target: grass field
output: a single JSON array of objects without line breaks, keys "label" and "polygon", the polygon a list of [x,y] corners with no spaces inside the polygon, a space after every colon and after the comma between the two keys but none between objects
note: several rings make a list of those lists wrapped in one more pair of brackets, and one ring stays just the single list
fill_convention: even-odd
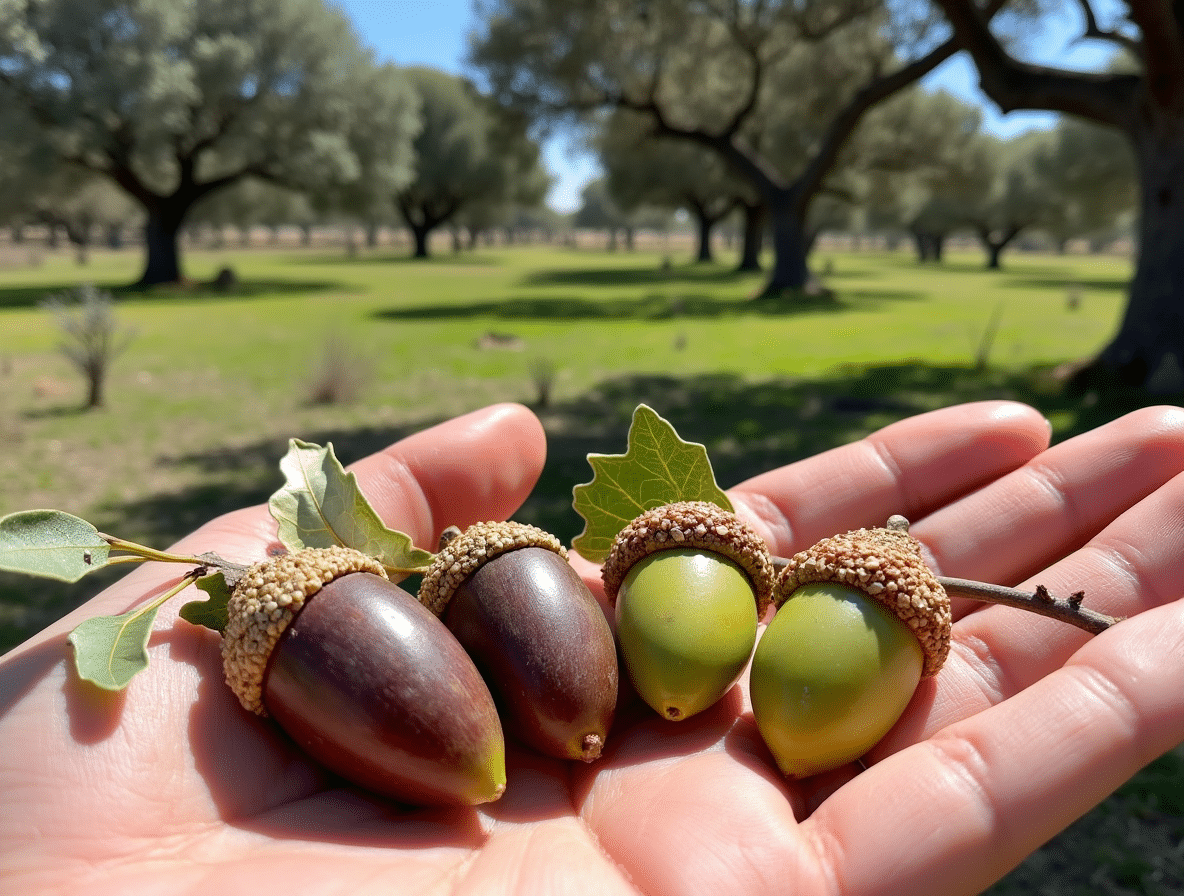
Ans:
[{"label": "grass field", "polygon": [[[965,400],[1009,396],[1040,407],[1062,440],[1152,400],[1141,394],[1065,396],[1055,368],[1098,350],[1115,329],[1130,268],[1125,258],[1007,254],[1002,271],[986,272],[981,253],[953,254],[940,266],[919,267],[908,253],[817,252],[813,263],[836,298],[792,310],[752,301],[762,275],[738,275],[726,264],[667,263],[663,251],[615,252],[517,246],[414,262],[399,248],[352,255],[327,250],[187,252],[186,271],[199,284],[230,264],[241,282],[226,293],[199,286],[132,293],[119,289],[139,274],[138,252],[95,253],[84,268],[63,251],[35,266],[0,266],[0,514],[29,507],[58,507],[86,517],[108,532],[161,547],[218,513],[265,499],[280,483],[276,464],[291,436],[333,444],[346,463],[439,420],[498,400],[536,405],[549,435],[549,460],[541,482],[518,518],[547,527],[567,542],[582,526],[570,506],[571,486],[588,478],[587,451],[620,452],[633,407],[645,401],[673,422],[684,437],[706,443],[722,485],[856,438],[900,417]],[[1167,893],[1184,891],[1184,754],[1164,758],[992,891],[1002,893]],[[59,329],[38,303],[45,295],[86,280],[116,291],[119,322],[135,333],[128,349],[112,366],[106,408],[82,413],[83,384],[58,351]],[[104,582],[30,590],[28,580],[0,575],[0,653],[96,591]],[[355,401],[318,405],[309,399],[335,358],[346,362],[330,380],[360,389]]]}]

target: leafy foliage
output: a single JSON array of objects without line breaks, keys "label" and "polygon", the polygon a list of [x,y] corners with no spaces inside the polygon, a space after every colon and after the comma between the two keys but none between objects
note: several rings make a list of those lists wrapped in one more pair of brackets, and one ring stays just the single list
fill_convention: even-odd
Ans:
[{"label": "leafy foliage", "polygon": [[0,519],[0,569],[73,582],[94,570],[106,565],[109,559],[109,544],[90,523],[70,514],[54,510],[30,510],[10,514]]},{"label": "leafy foliage", "polygon": [[279,464],[287,483],[270,498],[269,505],[272,514],[279,524],[279,539],[291,551],[340,545],[353,548],[379,560],[392,575],[401,577],[424,568],[431,562],[432,553],[414,547],[408,535],[385,527],[360,490],[354,473],[346,472],[336,457],[331,443],[323,447],[292,438],[288,452]]},{"label": "leafy foliage", "polygon": [[672,502],[688,500],[709,501],[730,511],[732,507],[727,497],[717,484],[704,445],[683,441],[672,426],[644,403],[636,408],[628,436],[628,449],[624,455],[588,454],[588,461],[594,472],[593,481],[573,488],[573,505],[585,520],[585,529],[573,542],[573,547],[588,560],[602,561],[607,557],[616,534],[643,511]]},{"label": "leafy foliage", "polygon": [[68,640],[74,649],[75,665],[79,677],[96,685],[102,689],[116,691],[124,689],[133,677],[148,667],[147,644],[159,607],[176,592],[171,591],[147,605],[117,616],[96,616],[83,621],[70,633]]},{"label": "leafy foliage", "polygon": [[224,631],[228,620],[228,603],[231,596],[231,590],[228,586],[224,575],[220,572],[201,577],[194,582],[195,586],[209,595],[208,600],[189,601],[181,607],[179,613],[180,617],[188,622],[220,632]]},{"label": "leafy foliage", "polygon": [[384,190],[405,181],[410,173],[410,140],[415,128],[414,97],[396,71],[376,68],[340,11],[322,0],[198,0],[180,5],[172,0],[62,0],[45,4],[7,4],[0,20],[0,102],[22,146],[36,145],[38,155],[79,166],[119,184],[148,213],[148,265],[142,281],[146,284],[179,279],[176,234],[193,203],[249,174],[286,185],[329,190],[369,177]]}]

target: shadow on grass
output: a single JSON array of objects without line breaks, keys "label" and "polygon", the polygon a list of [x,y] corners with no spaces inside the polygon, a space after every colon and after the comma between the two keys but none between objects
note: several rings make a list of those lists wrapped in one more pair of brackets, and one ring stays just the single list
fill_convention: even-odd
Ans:
[{"label": "shadow on grass", "polygon": [[[141,302],[185,300],[237,301],[281,294],[304,294],[333,291],[357,291],[357,286],[329,281],[309,281],[278,279],[258,279],[246,278],[227,288],[220,288],[209,282],[189,282],[182,284],[166,284],[143,288],[121,283],[94,283],[97,287],[110,293],[115,299]],[[33,308],[49,297],[74,289],[77,284],[70,283],[0,288],[0,308]]]},{"label": "shadow on grass", "polygon": [[726,298],[707,292],[673,290],[609,299],[589,299],[582,295],[536,297],[526,296],[501,300],[391,308],[375,312],[374,317],[380,320],[429,320],[480,317],[492,317],[510,320],[636,320],[711,319],[746,316],[782,317],[801,313],[837,313],[870,308],[882,302],[921,299],[921,294],[908,291],[870,290],[846,292],[838,297],[802,295],[747,298]]},{"label": "shadow on grass", "polygon": [[1072,287],[1105,292],[1125,292],[1130,284],[1130,277],[1117,275],[1110,277],[1092,277],[1084,278],[1073,276],[1072,271],[1066,271],[1065,277],[1043,276],[1007,275],[1003,285],[1013,288],[1028,288],[1057,290]]},{"label": "shadow on grass", "polygon": [[546,269],[533,272],[522,279],[521,284],[528,286],[548,287],[557,286],[588,288],[618,288],[659,284],[692,283],[719,285],[759,282],[759,278],[750,273],[707,263],[700,264],[660,266],[604,267]]},{"label": "shadow on grass", "polygon": [[438,266],[443,267],[470,266],[475,267],[502,267],[506,262],[496,256],[480,252],[446,253],[437,253],[425,258],[418,258],[411,254],[410,248],[396,249],[384,247],[378,249],[370,249],[351,255],[344,249],[336,253],[293,254],[285,262],[292,265],[358,265],[410,265],[420,267]]},{"label": "shadow on grass", "polygon": [[967,401],[999,398],[1020,401],[1038,408],[1056,424],[1054,439],[1059,441],[1088,430],[1136,408],[1157,402],[1140,392],[1076,396],[1064,394],[1048,369],[1014,373],[912,363],[848,367],[824,378],[755,380],[731,375],[685,377],[631,376],[609,380],[574,401],[555,405],[541,415],[548,434],[548,457],[541,481],[516,517],[552,531],[566,543],[581,531],[584,523],[571,508],[571,487],[592,478],[586,458],[588,452],[619,454],[625,450],[628,428],[637,403],[646,403],[671,422],[685,439],[706,444],[718,482],[726,488],[755,475],[861,438],[881,427],[914,414]]}]

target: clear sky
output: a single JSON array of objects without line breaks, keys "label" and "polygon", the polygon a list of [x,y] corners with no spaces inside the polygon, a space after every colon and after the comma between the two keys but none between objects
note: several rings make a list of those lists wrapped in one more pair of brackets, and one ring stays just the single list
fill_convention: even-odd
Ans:
[{"label": "clear sky", "polygon": [[[471,0],[332,0],[351,20],[362,42],[371,48],[380,62],[391,62],[401,65],[427,65],[452,72],[463,72],[468,36],[476,24]],[[983,108],[985,129],[1007,137],[1034,127],[1049,127],[1056,119],[1045,113],[1014,112],[1004,117],[979,91],[973,65],[961,55],[944,64],[924,81],[928,87],[940,87]],[[559,135],[544,144],[544,161],[556,180],[547,201],[557,210],[567,212],[579,207],[581,188],[597,175],[597,165],[571,140]],[[1074,42],[1074,35],[1081,33],[1076,11],[1072,7],[1046,33],[1031,39],[1026,57],[1032,61],[1083,68],[1092,66],[1105,56],[1104,48],[1095,43]]]}]

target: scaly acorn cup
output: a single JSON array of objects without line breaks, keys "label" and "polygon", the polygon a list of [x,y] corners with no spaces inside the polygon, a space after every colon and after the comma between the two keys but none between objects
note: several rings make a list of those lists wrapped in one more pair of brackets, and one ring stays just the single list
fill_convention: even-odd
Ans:
[{"label": "scaly acorn cup", "polygon": [[237,583],[230,598],[222,650],[226,680],[245,708],[261,716],[271,716],[306,753],[345,779],[400,801],[423,806],[474,805],[497,799],[505,788],[504,739],[492,696],[470,659],[449,631],[411,595],[390,582],[379,562],[351,548],[308,548],[251,566]]},{"label": "scaly acorn cup", "polygon": [[640,697],[667,720],[682,720],[708,708],[720,699],[739,678],[753,651],[759,620],[772,599],[775,572],[764,540],[734,514],[706,501],[684,501],[663,505],[639,515],[617,534],[602,570],[606,594],[615,607],[618,640],[626,669]]},{"label": "scaly acorn cup", "polygon": [[507,731],[542,754],[565,759],[594,760],[602,753],[615,713],[618,685],[618,665],[613,635],[599,604],[567,560],[567,552],[554,536],[534,526],[511,522],[480,522],[442,541],[439,552],[422,580],[418,599],[442,620],[475,662],[495,696]]},{"label": "scaly acorn cup", "polygon": [[888,732],[907,706],[920,680],[937,674],[948,655],[951,630],[950,602],[945,590],[923,560],[919,542],[907,533],[907,522],[902,527],[862,529],[827,538],[792,557],[779,576],[775,601],[779,607],[756,648],[750,672],[750,694],[756,724],[782,772],[792,778],[806,777],[841,766],[862,756]]}]

